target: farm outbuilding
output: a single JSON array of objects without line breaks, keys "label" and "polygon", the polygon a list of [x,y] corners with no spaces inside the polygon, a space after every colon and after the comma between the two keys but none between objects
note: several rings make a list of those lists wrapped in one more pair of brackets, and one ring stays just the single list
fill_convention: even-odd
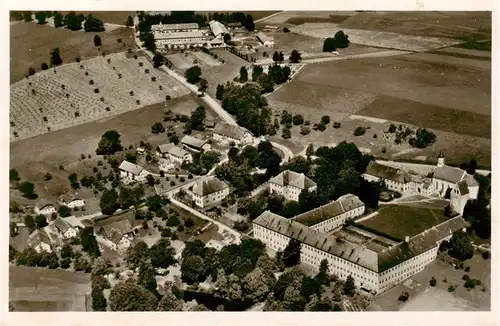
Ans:
[{"label": "farm outbuilding", "polygon": [[211,30],[215,37],[222,36],[220,35],[228,34],[230,33],[225,26],[221,23],[213,20],[214,21],[210,21],[209,24]]},{"label": "farm outbuilding", "polygon": [[275,43],[273,38],[268,36],[261,32],[260,32],[258,33],[257,34],[257,39],[266,47],[274,47]]}]

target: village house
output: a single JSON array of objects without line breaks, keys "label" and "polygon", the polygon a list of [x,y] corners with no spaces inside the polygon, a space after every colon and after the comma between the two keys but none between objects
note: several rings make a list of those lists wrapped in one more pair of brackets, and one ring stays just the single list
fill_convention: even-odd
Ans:
[{"label": "village house", "polygon": [[417,174],[409,173],[410,179],[410,186],[409,191],[414,193],[423,195],[424,196],[431,196],[434,192],[434,187],[431,178],[427,178],[423,176]]},{"label": "village house", "polygon": [[177,164],[191,163],[193,160],[193,158],[191,154],[185,150],[179,147],[175,146],[171,148],[170,148],[167,153],[167,158],[176,163]]},{"label": "village house", "polygon": [[378,163],[372,160],[368,165],[366,171],[363,175],[364,179],[370,182],[374,182],[383,181],[388,190],[404,193],[410,191],[410,185],[412,181],[411,177],[409,173],[400,169]]},{"label": "village house", "polygon": [[297,201],[299,200],[299,196],[302,191],[306,190],[310,192],[314,191],[317,187],[316,183],[307,177],[303,173],[299,173],[287,170],[282,172],[278,175],[269,181],[269,190],[271,194],[277,194],[283,196],[286,200]]},{"label": "village house", "polygon": [[37,229],[29,235],[28,240],[28,246],[32,248],[37,252],[40,253],[43,251],[48,252],[52,252],[50,239],[47,234],[43,231]]},{"label": "village house", "polygon": [[102,237],[110,242],[113,250],[124,250],[128,248],[131,244],[133,240],[135,235],[135,231],[132,226],[129,220],[122,220],[105,225],[99,228],[99,233]]},{"label": "village house", "polygon": [[166,143],[158,146],[157,145],[156,152],[157,157],[166,158],[168,157],[168,151],[176,145],[173,143]]},{"label": "village house", "polygon": [[243,145],[252,144],[253,140],[252,134],[246,129],[236,125],[233,125],[222,122],[218,122],[213,131],[213,139],[223,144],[228,145],[233,142],[236,145]]},{"label": "village house", "polygon": [[197,152],[209,150],[210,150],[211,147],[207,140],[203,140],[189,135],[185,135],[181,140],[181,144],[183,145],[185,149],[191,150]]},{"label": "village house", "polygon": [[323,259],[327,260],[329,268],[328,272],[343,280],[349,276],[353,277],[356,286],[366,291],[374,293],[381,293],[400,283],[419,272],[436,259],[439,246],[442,241],[451,239],[453,233],[465,230],[468,224],[462,217],[458,216],[448,220],[412,237],[407,237],[404,241],[398,242],[353,226],[344,227],[339,231],[326,234],[293,220],[266,211],[253,221],[253,237],[264,242],[269,249],[275,251],[283,251],[291,239],[298,240],[301,244],[301,263],[307,264],[318,270]]},{"label": "village house", "polygon": [[215,178],[207,180],[202,180],[195,182],[191,191],[193,200],[197,206],[204,208],[221,202],[225,198],[229,195],[229,188],[226,183]]},{"label": "village house", "polygon": [[264,47],[274,47],[275,43],[273,38],[266,35],[262,32],[258,32],[256,36],[259,41],[261,42]]},{"label": "village house", "polygon": [[57,212],[56,209],[56,208],[53,204],[46,202],[42,202],[38,204],[34,207],[34,209],[35,213],[40,215],[50,215]]},{"label": "village house", "polygon": [[61,196],[60,200],[60,204],[72,209],[76,208],[80,208],[85,206],[85,201],[75,195],[66,194],[66,195]]},{"label": "village house", "polygon": [[146,180],[146,178],[150,173],[142,167],[127,161],[124,161],[120,164],[119,169],[120,173],[120,177],[125,184],[136,182],[142,182]]},{"label": "village house", "polygon": [[51,223],[54,228],[61,234],[64,239],[68,239],[73,238],[77,236],[77,229],[73,227],[61,217],[59,217],[52,223]]}]

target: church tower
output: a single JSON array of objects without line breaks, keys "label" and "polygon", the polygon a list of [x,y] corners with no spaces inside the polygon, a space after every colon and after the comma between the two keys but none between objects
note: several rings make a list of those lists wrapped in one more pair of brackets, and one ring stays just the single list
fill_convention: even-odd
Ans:
[{"label": "church tower", "polygon": [[438,154],[438,158],[437,167],[439,168],[445,165],[445,160],[443,151],[440,151],[439,156]]}]

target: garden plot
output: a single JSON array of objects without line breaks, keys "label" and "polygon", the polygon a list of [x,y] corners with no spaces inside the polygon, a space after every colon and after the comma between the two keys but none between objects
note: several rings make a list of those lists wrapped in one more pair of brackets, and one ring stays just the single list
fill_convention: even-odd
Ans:
[{"label": "garden plot", "polygon": [[138,57],[138,59],[126,58],[124,52],[66,65],[40,72],[28,78],[11,85],[10,114],[12,139],[23,139],[44,133],[69,127],[125,112],[163,101],[169,96],[173,98],[187,94],[189,90],[163,72],[153,68],[145,57]]},{"label": "garden plot", "polygon": [[195,51],[197,52],[191,52],[190,55],[204,66],[218,66],[222,64],[217,60],[213,58],[209,55],[203,52]]},{"label": "garden plot", "polygon": [[349,40],[354,43],[377,47],[394,49],[410,51],[421,52],[454,45],[461,43],[460,41],[442,38],[417,36],[411,36],[390,32],[372,31],[356,29],[340,28],[337,24],[327,23],[306,23],[289,29],[292,31],[292,32],[324,39],[328,37],[333,37],[337,31],[342,30],[349,36]]},{"label": "garden plot", "polygon": [[176,53],[177,54],[166,55],[167,59],[171,61],[173,65],[179,69],[187,69],[192,66],[194,65],[194,59],[186,54]]}]

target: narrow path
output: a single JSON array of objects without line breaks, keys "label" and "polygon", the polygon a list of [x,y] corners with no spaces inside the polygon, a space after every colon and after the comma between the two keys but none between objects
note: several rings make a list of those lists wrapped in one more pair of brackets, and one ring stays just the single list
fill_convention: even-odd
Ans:
[{"label": "narrow path", "polygon": [[269,19],[273,17],[281,14],[287,11],[280,11],[282,12],[275,13],[260,19],[254,21],[254,23],[256,23]]}]

